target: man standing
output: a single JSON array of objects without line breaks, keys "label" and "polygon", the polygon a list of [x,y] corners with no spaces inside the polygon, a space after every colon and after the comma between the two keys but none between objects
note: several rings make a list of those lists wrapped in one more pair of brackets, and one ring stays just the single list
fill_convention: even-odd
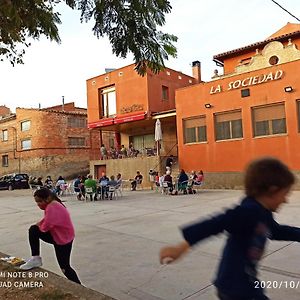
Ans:
[{"label": "man standing", "polygon": [[167,158],[166,163],[166,171],[171,171],[172,166],[174,161],[173,160],[173,155],[171,155]]}]

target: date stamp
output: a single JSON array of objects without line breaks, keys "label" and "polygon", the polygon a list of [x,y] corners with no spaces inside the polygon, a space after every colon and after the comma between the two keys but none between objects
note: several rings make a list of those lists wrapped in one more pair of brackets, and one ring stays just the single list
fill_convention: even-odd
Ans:
[{"label": "date stamp", "polygon": [[278,280],[269,280],[267,281],[256,281],[254,282],[255,288],[260,289],[260,288],[265,289],[282,289],[280,288],[287,289],[298,289],[300,285],[300,281],[296,280],[289,280],[285,281],[283,280],[276,281]]}]

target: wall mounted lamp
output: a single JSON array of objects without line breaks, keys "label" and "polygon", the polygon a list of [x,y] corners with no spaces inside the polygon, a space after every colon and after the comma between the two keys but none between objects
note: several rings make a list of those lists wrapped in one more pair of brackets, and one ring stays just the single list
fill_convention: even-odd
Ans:
[{"label": "wall mounted lamp", "polygon": [[205,105],[204,103],[205,108],[212,108],[213,107],[210,103],[206,103]]},{"label": "wall mounted lamp", "polygon": [[292,92],[293,90],[294,89],[290,86],[286,86],[288,87],[284,87],[284,91],[287,92]]}]

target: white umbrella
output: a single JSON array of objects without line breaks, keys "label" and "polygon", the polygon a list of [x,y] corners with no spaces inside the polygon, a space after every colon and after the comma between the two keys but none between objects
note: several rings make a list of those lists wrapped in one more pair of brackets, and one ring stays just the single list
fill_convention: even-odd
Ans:
[{"label": "white umbrella", "polygon": [[157,119],[155,125],[155,140],[157,143],[157,155],[159,155],[159,151],[160,145],[159,141],[163,140],[162,139],[162,136],[161,123],[159,119]]}]

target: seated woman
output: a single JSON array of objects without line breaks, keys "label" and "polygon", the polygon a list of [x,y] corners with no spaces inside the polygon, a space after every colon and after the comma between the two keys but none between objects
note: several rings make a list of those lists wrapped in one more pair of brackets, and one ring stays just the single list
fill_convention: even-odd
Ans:
[{"label": "seated woman", "polygon": [[197,174],[196,178],[194,180],[194,184],[197,185],[201,185],[203,183],[204,179],[204,175],[202,170],[200,170]]},{"label": "seated woman", "polygon": [[186,195],[187,191],[187,187],[188,181],[189,180],[188,176],[183,169],[182,169],[179,175],[178,182],[178,191],[183,191]]},{"label": "seated woman", "polygon": [[55,185],[55,190],[56,194],[60,195],[59,194],[64,190],[62,189],[66,183],[63,177],[61,176],[59,176],[57,181]]},{"label": "seated woman", "polygon": [[117,186],[121,186],[122,184],[122,176],[119,172],[116,177],[117,185]]},{"label": "seated woman", "polygon": [[52,180],[50,175],[48,175],[45,181],[44,186],[47,188],[52,190],[53,188],[53,180]]},{"label": "seated woman", "polygon": [[169,192],[172,192],[173,190],[173,182],[171,174],[170,176],[171,172],[169,171],[167,171],[165,176],[164,177],[164,181],[162,182],[167,182],[169,190]]},{"label": "seated woman", "polygon": [[35,184],[38,186],[42,187],[44,185],[42,181],[42,177],[38,177],[38,178]]}]

